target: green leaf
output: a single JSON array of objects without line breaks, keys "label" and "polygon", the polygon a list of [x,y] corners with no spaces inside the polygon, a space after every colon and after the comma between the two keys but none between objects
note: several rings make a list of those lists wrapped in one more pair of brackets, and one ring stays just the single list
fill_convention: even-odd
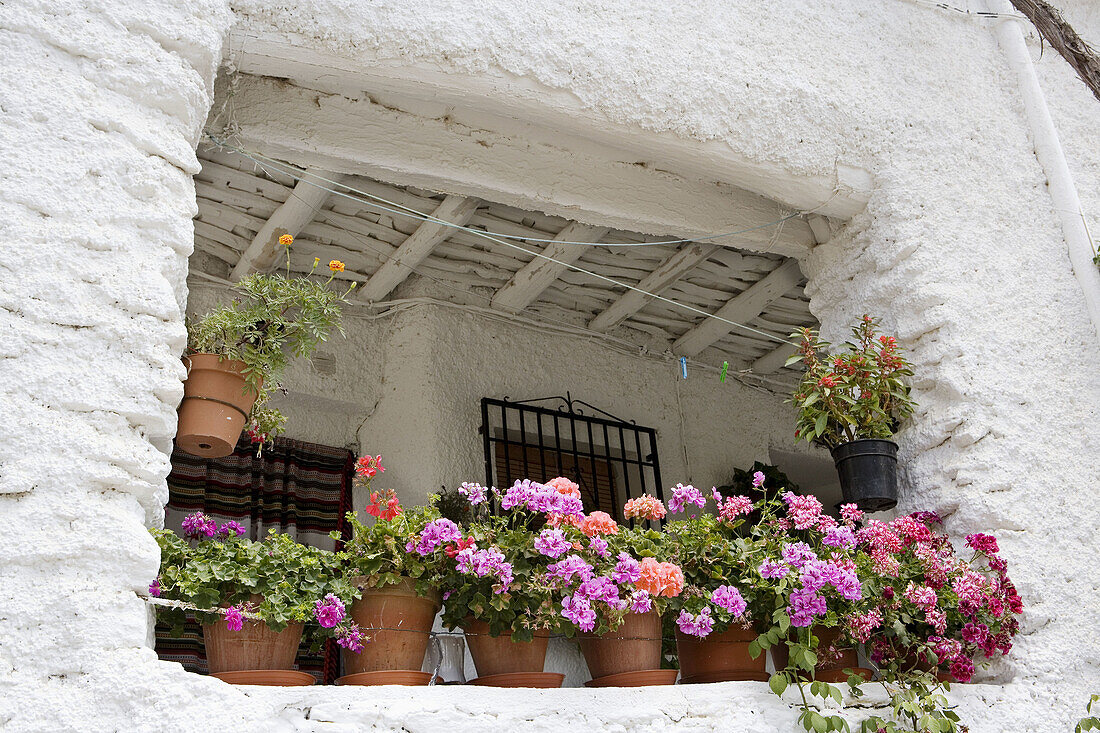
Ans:
[{"label": "green leaf", "polygon": [[785,676],[781,674],[773,674],[769,680],[769,685],[774,694],[781,696],[788,686],[788,682]]}]

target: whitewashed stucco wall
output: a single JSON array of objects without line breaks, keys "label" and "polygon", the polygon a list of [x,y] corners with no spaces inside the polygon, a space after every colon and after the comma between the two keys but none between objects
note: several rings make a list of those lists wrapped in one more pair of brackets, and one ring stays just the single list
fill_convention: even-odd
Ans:
[{"label": "whitewashed stucco wall", "polygon": [[[640,133],[725,144],[738,155],[798,175],[831,175],[836,159],[874,172],[875,191],[866,213],[805,263],[816,313],[832,336],[863,309],[883,313],[915,356],[922,410],[903,438],[907,467],[906,502],[945,510],[953,533],[996,529],[1029,608],[1008,685],[957,692],[974,732],[1067,730],[1090,692],[1100,689],[1095,552],[1099,508],[1085,499],[1098,483],[1098,346],[1029,140],[1017,90],[986,23],[899,0],[870,6],[857,0],[792,3],[779,11],[769,4],[603,2],[598,8],[536,0],[528,3],[316,0],[289,5],[241,0],[235,21],[223,2],[110,3],[16,0],[0,12],[0,236],[0,317],[6,330],[0,378],[0,725],[12,730],[201,730],[216,724],[240,730],[397,730],[403,722],[387,713],[422,707],[412,698],[367,690],[309,691],[333,696],[316,717],[296,693],[239,690],[158,662],[145,644],[147,615],[136,595],[156,574],[156,551],[144,530],[165,498],[166,455],[180,390],[185,262],[191,246],[193,147],[208,106],[223,34],[234,21],[247,31],[290,33],[297,45],[399,63],[426,63],[458,76],[498,70],[573,96],[577,109]],[[610,710],[573,717],[595,728],[791,730],[793,713],[782,703],[745,693],[754,715],[729,715],[729,687],[661,691],[627,711],[636,694],[556,693],[572,703]],[[1040,70],[1091,220],[1096,221],[1097,106],[1054,61],[1049,50]],[[500,724],[479,717],[516,701],[446,690],[417,719],[424,725],[485,730]],[[555,703],[542,692],[527,699],[537,711]],[[424,374],[437,367],[421,353]]]}]

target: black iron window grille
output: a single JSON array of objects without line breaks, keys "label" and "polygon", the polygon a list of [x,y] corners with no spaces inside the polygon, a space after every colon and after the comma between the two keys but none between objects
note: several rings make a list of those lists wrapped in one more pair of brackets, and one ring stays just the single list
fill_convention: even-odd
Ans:
[{"label": "black iron window grille", "polygon": [[[665,499],[661,479],[655,430],[622,420],[581,400],[574,400],[569,393],[564,397],[550,397],[519,401],[483,398],[481,402],[486,482],[503,490],[519,479],[545,481],[563,475],[580,485],[585,511],[603,510],[622,523],[622,507],[626,500],[648,493]],[[533,404],[558,402],[557,408]]]}]

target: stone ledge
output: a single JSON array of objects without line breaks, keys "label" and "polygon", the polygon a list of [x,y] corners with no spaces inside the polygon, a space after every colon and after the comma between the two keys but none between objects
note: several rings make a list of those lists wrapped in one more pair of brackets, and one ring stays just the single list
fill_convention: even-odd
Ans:
[{"label": "stone ledge", "polygon": [[[427,688],[379,687],[239,688],[255,702],[273,707],[273,718],[291,725],[296,732],[341,733],[366,730],[419,732],[504,731],[732,731],[760,733],[786,733],[800,730],[796,690],[789,690],[781,700],[771,693],[765,682],[732,682],[715,684],[638,688],[567,688],[551,690],[486,688],[471,686],[442,686]],[[995,733],[1024,730],[1028,726],[993,721],[989,713],[996,704],[1008,702],[1013,686],[968,685],[956,687],[951,694],[972,733]],[[874,709],[882,714],[889,702],[879,686],[870,686],[866,697],[830,708],[856,725]],[[1011,721],[1011,715],[997,714],[998,721]]]}]

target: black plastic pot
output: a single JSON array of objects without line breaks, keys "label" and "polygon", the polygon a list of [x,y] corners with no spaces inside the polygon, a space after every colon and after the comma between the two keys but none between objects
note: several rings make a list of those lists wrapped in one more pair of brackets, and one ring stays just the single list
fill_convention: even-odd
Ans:
[{"label": "black plastic pot", "polygon": [[856,503],[863,511],[873,512],[893,508],[897,503],[897,444],[887,440],[865,439],[842,444],[831,451],[839,476],[844,501]]}]

